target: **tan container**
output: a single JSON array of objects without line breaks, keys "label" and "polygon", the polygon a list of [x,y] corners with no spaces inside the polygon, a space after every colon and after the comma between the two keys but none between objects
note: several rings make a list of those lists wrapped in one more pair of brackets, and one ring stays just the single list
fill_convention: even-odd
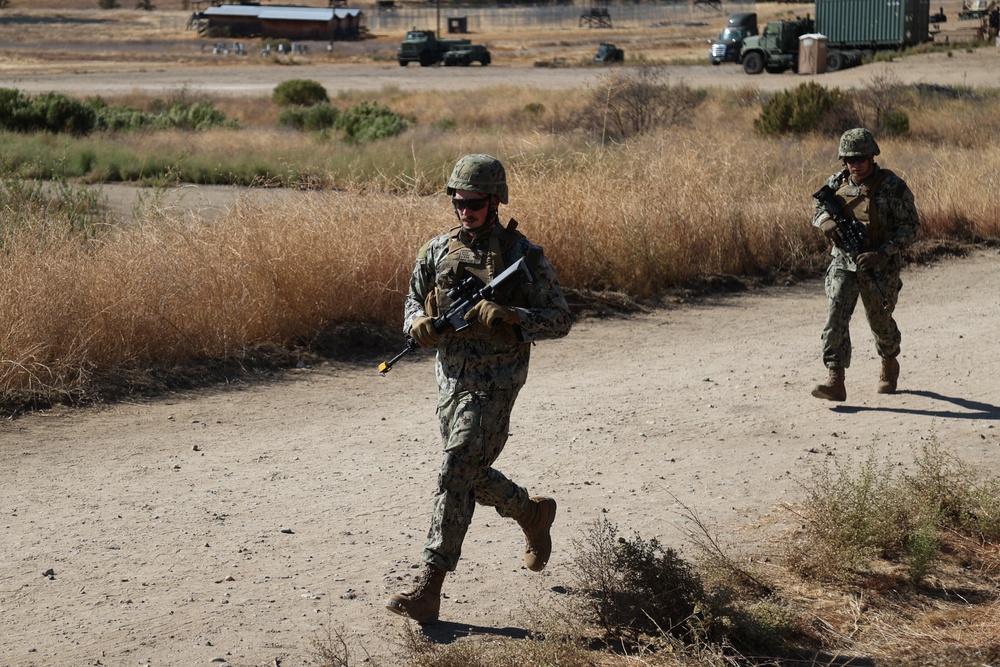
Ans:
[{"label": "tan container", "polygon": [[799,51],[798,74],[821,74],[826,72],[826,65],[828,41],[826,36],[819,34],[812,33],[803,35],[799,39]]}]

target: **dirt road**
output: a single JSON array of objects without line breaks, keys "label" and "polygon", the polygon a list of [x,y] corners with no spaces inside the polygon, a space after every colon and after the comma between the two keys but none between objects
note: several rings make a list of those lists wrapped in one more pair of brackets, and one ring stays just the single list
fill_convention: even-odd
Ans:
[{"label": "dirt road", "polygon": [[[96,92],[108,96],[138,92],[156,94],[183,89],[192,93],[210,93],[214,95],[269,96],[277,84],[288,78],[304,78],[320,82],[332,96],[345,91],[368,91],[391,87],[406,91],[415,90],[458,91],[515,84],[523,86],[558,90],[590,86],[604,70],[593,68],[545,68],[498,63],[488,67],[442,68],[400,67],[394,63],[370,64],[301,65],[291,68],[273,65],[252,64],[224,67],[114,62],[110,63],[75,63],[71,71],[53,72],[50,65],[35,68],[28,66],[0,67],[0,87],[13,87],[32,94],[49,91],[85,96]],[[709,65],[671,66],[666,68],[670,80],[696,87],[733,87],[754,86],[763,91],[784,90],[812,80],[829,87],[851,88],[869,85],[874,75],[888,73],[901,83],[1000,87],[1000,51],[979,49],[972,52],[957,50],[950,54],[938,53],[907,57],[888,63],[879,63],[821,75],[797,75],[789,72],[779,75],[748,76],[736,65],[713,66]]]},{"label": "dirt road", "polygon": [[[438,467],[432,360],[426,356],[404,362],[383,379],[370,367],[339,364],[296,370],[275,382],[179,395],[102,410],[55,410],[0,424],[0,517],[0,665],[306,665],[316,658],[315,644],[332,628],[346,633],[356,658],[368,651],[379,665],[391,664],[405,621],[381,608],[387,593],[403,586],[415,571]],[[686,553],[677,498],[697,512],[729,544],[774,553],[773,536],[793,517],[780,505],[798,500],[818,466],[858,462],[873,442],[880,453],[905,462],[931,436],[968,461],[996,474],[1000,437],[1000,363],[994,353],[1000,322],[1000,254],[985,250],[969,258],[906,270],[898,320],[904,335],[900,392],[892,397],[875,393],[878,364],[861,314],[855,317],[856,361],[848,373],[849,401],[838,406],[809,397],[810,386],[824,374],[818,348],[825,303],[820,282],[776,288],[620,319],[581,321],[567,338],[536,346],[530,376],[514,414],[511,439],[497,466],[536,493],[553,494],[560,502],[553,560],[541,575],[522,567],[520,530],[486,510],[474,519],[459,570],[446,581],[442,620],[431,635],[444,642],[468,634],[520,636],[530,626],[522,605],[533,598],[554,598],[553,587],[571,585],[572,542],[593,522],[606,517],[624,533],[657,536]]]}]

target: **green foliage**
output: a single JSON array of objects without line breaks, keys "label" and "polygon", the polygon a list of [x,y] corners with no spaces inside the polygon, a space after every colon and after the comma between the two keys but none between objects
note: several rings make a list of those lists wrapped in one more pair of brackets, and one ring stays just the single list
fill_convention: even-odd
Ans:
[{"label": "green foliage", "polygon": [[93,130],[96,122],[96,113],[90,106],[82,102],[57,93],[45,93],[33,98],[29,98],[16,89],[2,88],[0,92],[0,129],[18,132],[45,132],[84,135]]},{"label": "green foliage", "polygon": [[234,121],[230,120],[210,102],[206,101],[194,103],[187,101],[176,101],[170,106],[148,113],[126,105],[110,107],[97,104],[97,125],[99,129],[114,131],[133,131],[152,128],[163,129],[204,130],[217,127],[235,129],[239,125]]},{"label": "green foliage", "polygon": [[238,123],[228,120],[223,112],[215,108],[211,102],[206,101],[193,103],[178,101],[165,111],[155,116],[154,121],[155,126],[162,129],[170,128],[192,130],[203,130],[216,127],[227,127],[235,129]]},{"label": "green foliage", "polygon": [[987,541],[1000,541],[1000,479],[993,477],[984,479],[972,468],[942,450],[933,436],[922,448],[915,461],[915,473],[898,472],[889,462],[878,462],[873,449],[859,471],[840,470],[835,478],[826,473],[817,480],[806,506],[808,548],[801,551],[795,563],[805,574],[835,578],[850,570],[868,570],[875,559],[898,561],[905,565],[912,580],[919,581],[931,570],[941,551],[941,531],[950,531]]},{"label": "green foliage", "polygon": [[897,110],[893,110],[885,113],[882,119],[882,128],[886,134],[898,136],[908,135],[910,130],[909,121],[909,117],[905,112]]},{"label": "green foliage", "polygon": [[328,104],[318,104],[311,106],[293,106],[282,111],[278,118],[278,125],[302,131],[318,131],[334,127],[339,114],[337,109]]},{"label": "green foliage", "polygon": [[236,123],[228,119],[209,101],[195,102],[180,100],[149,113],[124,105],[110,107],[98,96],[81,101],[55,93],[47,93],[31,98],[14,89],[0,89],[0,129],[22,133],[39,132],[59,133],[83,136],[95,130],[132,131],[149,128],[202,130],[215,127],[237,127]]},{"label": "green foliage", "polygon": [[443,131],[449,132],[458,129],[458,123],[455,119],[449,118],[445,118],[435,123],[435,127]]},{"label": "green foliage", "polygon": [[386,107],[374,102],[364,102],[354,105],[340,114],[334,126],[344,132],[344,139],[350,143],[363,143],[393,137],[412,127],[413,123],[399,114]]},{"label": "green foliage", "polygon": [[329,102],[328,94],[324,87],[316,81],[308,79],[291,79],[282,82],[276,86],[272,94],[272,101],[279,106],[310,106]]},{"label": "green foliage", "polygon": [[769,101],[764,104],[759,115],[754,121],[755,130],[762,136],[767,136],[791,133],[800,134],[819,129],[826,117],[843,103],[844,95],[838,88],[828,89],[814,82],[807,82],[791,90],[778,92]]},{"label": "green foliage", "polygon": [[533,102],[525,105],[524,109],[525,113],[535,116],[541,115],[545,110],[544,104],[537,102]]},{"label": "green foliage", "polygon": [[0,209],[0,248],[4,245],[5,240],[16,234],[29,234],[34,238],[82,234],[87,237],[92,236],[107,214],[107,206],[99,192],[70,184],[65,179],[59,178],[47,183],[32,179],[10,178],[0,182],[0,199],[5,203]]}]

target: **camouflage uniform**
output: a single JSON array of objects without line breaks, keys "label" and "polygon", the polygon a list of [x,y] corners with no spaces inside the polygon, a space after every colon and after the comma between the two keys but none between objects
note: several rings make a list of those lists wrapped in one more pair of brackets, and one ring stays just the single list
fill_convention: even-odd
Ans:
[{"label": "camouflage uniform", "polygon": [[438,412],[444,452],[432,518],[423,556],[425,562],[441,570],[454,571],[459,560],[462,544],[477,503],[494,507],[502,517],[517,517],[529,504],[527,491],[492,467],[507,441],[510,417],[518,392],[527,379],[531,342],[565,336],[571,327],[570,311],[554,270],[538,248],[517,232],[507,230],[494,218],[490,231],[470,238],[459,227],[426,243],[419,251],[405,304],[404,331],[408,331],[416,318],[435,314],[428,312],[428,297],[454,285],[462,277],[455,275],[453,263],[448,261],[449,253],[460,252],[485,264],[491,248],[497,249],[497,238],[505,238],[508,246],[500,254],[504,268],[527,256],[533,272],[534,283],[519,287],[520,293],[511,302],[520,316],[520,324],[499,336],[476,331],[443,333],[438,346],[435,371],[439,391]]},{"label": "camouflage uniform", "polygon": [[[856,262],[841,248],[834,246],[831,252],[833,258],[825,275],[825,291],[828,297],[828,314],[822,334],[824,363],[829,368],[850,366],[852,348],[849,330],[849,323],[860,295],[870,327],[874,335],[877,353],[884,359],[893,359],[899,354],[901,334],[892,316],[902,284],[900,251],[912,243],[918,231],[919,221],[912,192],[899,176],[873,163],[873,171],[860,185],[854,185],[846,168],[830,176],[825,183],[837,192],[841,208],[850,209],[869,229],[867,244],[860,252],[880,252],[886,259],[873,273],[889,303],[889,308],[883,308],[877,291],[867,275],[859,271]],[[841,157],[845,157],[844,146],[862,140],[862,130],[852,130],[845,133],[841,143]],[[817,201],[813,217],[813,226],[821,227],[824,211]],[[869,140],[871,155],[878,155],[878,147],[869,133],[863,136]]]}]

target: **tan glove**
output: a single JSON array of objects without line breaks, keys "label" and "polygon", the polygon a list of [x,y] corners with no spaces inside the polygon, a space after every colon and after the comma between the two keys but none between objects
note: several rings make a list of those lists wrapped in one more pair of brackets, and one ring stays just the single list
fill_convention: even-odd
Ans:
[{"label": "tan glove", "polygon": [[416,318],[412,324],[410,330],[410,336],[422,347],[433,347],[440,341],[440,334],[434,329],[434,318],[425,316]]},{"label": "tan glove", "polygon": [[886,260],[886,256],[879,252],[867,252],[857,255],[856,262],[859,268],[865,271],[875,270],[883,266]]},{"label": "tan glove", "polygon": [[842,243],[842,237],[840,233],[835,220],[827,214],[825,214],[820,218],[821,222],[820,228],[826,239],[834,245],[840,247]]},{"label": "tan glove", "polygon": [[520,324],[520,317],[515,309],[503,306],[487,300],[482,300],[474,306],[465,314],[464,319],[470,322],[478,321],[491,328],[501,322],[506,322],[512,324]]}]

